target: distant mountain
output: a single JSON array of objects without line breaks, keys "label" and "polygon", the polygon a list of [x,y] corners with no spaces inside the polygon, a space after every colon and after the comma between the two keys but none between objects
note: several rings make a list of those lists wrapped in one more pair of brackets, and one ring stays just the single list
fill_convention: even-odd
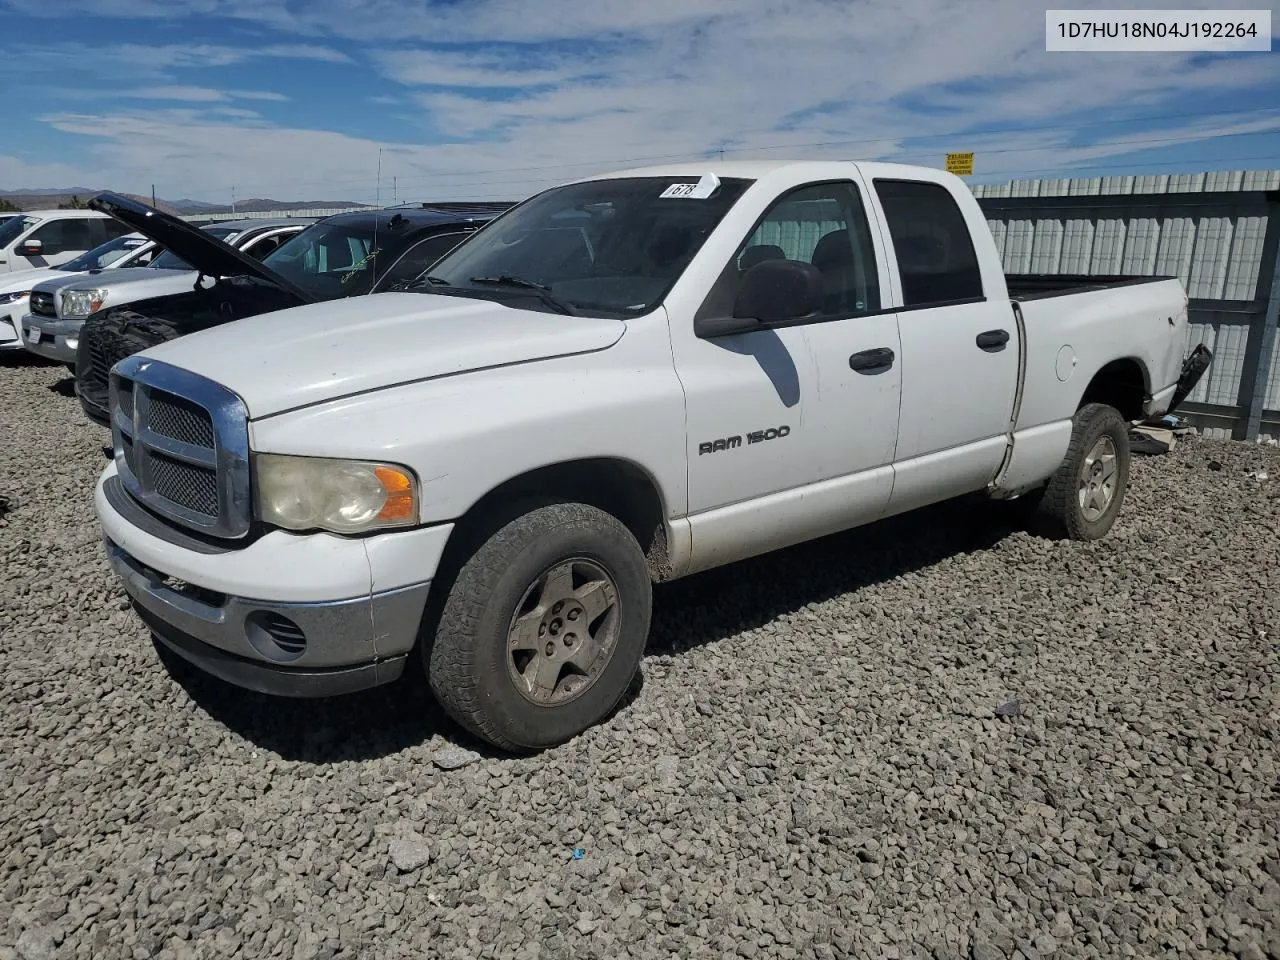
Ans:
[{"label": "distant mountain", "polygon": [[50,195],[92,195],[95,191],[90,188],[81,187],[30,188],[7,191],[0,191],[0,195],[5,196]]},{"label": "distant mountain", "polygon": [[[55,209],[72,204],[74,200],[83,204],[103,190],[86,189],[64,192],[55,192],[51,193],[28,191],[0,192],[0,200],[5,200],[24,211],[46,210]],[[157,199],[156,208],[166,213],[177,214],[181,212],[164,201]],[[121,194],[151,206],[151,197],[131,194]]]},{"label": "distant mountain", "polygon": [[[236,202],[234,212],[286,211],[308,209],[327,209],[372,206],[351,201],[314,200],[302,201],[281,201],[264,198],[253,198]],[[190,213],[232,213],[231,205],[201,205],[199,209],[192,209]]]},{"label": "distant mountain", "polygon": [[[233,211],[230,204],[211,203],[188,198],[172,201],[157,198],[155,206],[161,211],[176,215],[192,215],[239,212],[247,213],[277,210],[328,209],[372,206],[348,201],[317,200],[301,201],[281,201],[265,198],[255,198],[237,202]],[[76,199],[82,204],[97,194],[103,192],[101,188],[76,188],[0,190],[0,198],[25,211],[55,209]],[[152,203],[150,196],[123,194],[148,205]]]},{"label": "distant mountain", "polygon": [[186,198],[173,201],[167,201],[171,207],[185,214],[217,212],[222,209],[221,205]]}]

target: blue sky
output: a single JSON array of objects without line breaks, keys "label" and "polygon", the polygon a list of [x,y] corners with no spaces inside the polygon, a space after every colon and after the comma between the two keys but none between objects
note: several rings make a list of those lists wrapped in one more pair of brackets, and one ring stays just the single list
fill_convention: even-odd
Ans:
[{"label": "blue sky", "polygon": [[947,150],[974,150],[978,183],[1026,177],[1280,168],[1280,61],[1275,54],[1097,54],[1044,52],[1044,7],[1012,0],[486,0],[0,0],[0,189],[83,186],[215,201],[267,196],[277,199],[518,199],[561,180],[662,159],[823,157],[872,158],[940,165]]}]

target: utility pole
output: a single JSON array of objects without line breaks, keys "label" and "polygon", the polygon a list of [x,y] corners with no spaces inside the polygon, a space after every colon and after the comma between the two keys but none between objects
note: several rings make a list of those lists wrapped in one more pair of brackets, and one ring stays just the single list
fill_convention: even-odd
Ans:
[{"label": "utility pole", "polygon": [[231,204],[231,209],[232,213],[235,213],[236,203],[236,195],[235,188],[233,185],[231,188],[232,201]]},{"label": "utility pole", "polygon": [[156,206],[156,202],[155,187],[153,183],[151,186],[151,191],[152,207],[155,208]]}]

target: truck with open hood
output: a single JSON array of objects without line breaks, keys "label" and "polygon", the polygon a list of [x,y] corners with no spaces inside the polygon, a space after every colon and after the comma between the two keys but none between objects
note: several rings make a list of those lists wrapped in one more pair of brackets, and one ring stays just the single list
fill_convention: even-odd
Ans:
[{"label": "truck with open hood", "polygon": [[90,204],[160,242],[194,272],[181,285],[116,305],[107,296],[81,329],[75,357],[77,396],[90,419],[106,424],[108,372],[117,361],[148,347],[229,321],[291,307],[366,294],[412,280],[436,259],[511,205],[507,203],[448,203],[337,214],[298,226],[269,250],[259,253],[233,241],[225,242],[178,219],[121,196],[102,193]]}]

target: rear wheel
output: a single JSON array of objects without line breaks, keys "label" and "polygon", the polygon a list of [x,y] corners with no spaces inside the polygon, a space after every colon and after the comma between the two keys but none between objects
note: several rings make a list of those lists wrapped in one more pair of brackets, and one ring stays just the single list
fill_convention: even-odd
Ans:
[{"label": "rear wheel", "polygon": [[1072,436],[1066,456],[1039,499],[1038,512],[1049,533],[1078,540],[1095,540],[1107,535],[1118,516],[1127,487],[1130,469],[1130,452],[1127,423],[1115,408],[1101,404],[1087,404],[1075,414]]},{"label": "rear wheel", "polygon": [[564,742],[603,719],[617,706],[636,674],[649,629],[652,587],[645,557],[634,537],[616,518],[596,508],[573,502],[536,507],[502,526],[463,562],[440,612],[434,638],[424,653],[429,680],[436,699],[459,724],[490,743],[507,750],[536,750]]}]

